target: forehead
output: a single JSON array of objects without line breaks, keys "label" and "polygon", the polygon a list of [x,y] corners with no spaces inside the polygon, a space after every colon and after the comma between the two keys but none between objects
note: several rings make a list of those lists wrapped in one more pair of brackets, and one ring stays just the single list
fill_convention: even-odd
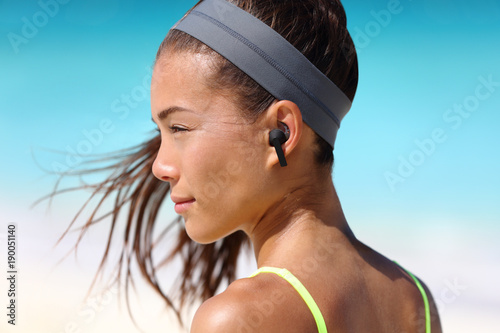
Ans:
[{"label": "forehead", "polygon": [[172,53],[168,52],[161,56],[157,61],[154,67],[151,85],[151,104],[153,111],[170,106],[163,104],[187,103],[205,99],[212,95],[209,88],[206,84],[208,75],[212,72],[207,57],[199,54],[181,53]]},{"label": "forehead", "polygon": [[153,72],[151,87],[151,109],[153,121],[159,120],[159,116],[162,111],[173,108],[181,108],[194,111],[190,112],[206,123],[228,123],[237,124],[248,123],[248,119],[243,116],[233,90],[223,90],[211,88],[210,82],[213,78],[216,68],[209,55],[188,53],[189,52],[172,53],[168,52],[161,56],[156,63]]}]

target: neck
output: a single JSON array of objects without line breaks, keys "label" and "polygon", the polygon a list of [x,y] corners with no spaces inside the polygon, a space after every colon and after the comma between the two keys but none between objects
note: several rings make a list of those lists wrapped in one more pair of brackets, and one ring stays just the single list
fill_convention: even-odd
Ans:
[{"label": "neck", "polygon": [[326,244],[317,241],[321,239],[328,239],[328,243],[332,245],[344,243],[353,243],[355,238],[348,225],[331,179],[318,186],[322,182],[316,182],[314,189],[310,186],[292,192],[268,210],[261,220],[254,225],[251,231],[247,232],[252,242],[258,267],[267,266],[285,266],[290,267],[296,264],[300,257],[306,257]]}]

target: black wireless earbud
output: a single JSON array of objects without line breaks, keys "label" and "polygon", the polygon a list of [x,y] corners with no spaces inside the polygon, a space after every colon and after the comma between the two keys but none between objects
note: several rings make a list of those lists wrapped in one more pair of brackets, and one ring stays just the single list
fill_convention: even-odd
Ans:
[{"label": "black wireless earbud", "polygon": [[287,164],[285,156],[283,151],[281,145],[287,141],[289,137],[289,131],[288,127],[284,124],[282,125],[285,127],[285,131],[284,131],[280,129],[273,129],[269,134],[269,141],[270,145],[274,146],[279,159],[279,160],[281,167],[283,167],[287,166]]}]

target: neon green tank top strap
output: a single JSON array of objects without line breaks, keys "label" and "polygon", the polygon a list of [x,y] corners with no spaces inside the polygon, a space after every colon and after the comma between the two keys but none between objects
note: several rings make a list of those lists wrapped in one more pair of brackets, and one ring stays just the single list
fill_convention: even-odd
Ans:
[{"label": "neon green tank top strap", "polygon": [[398,263],[395,261],[393,262],[403,269],[414,281],[415,282],[417,287],[422,295],[424,303],[426,320],[426,333],[431,333],[431,325],[430,308],[428,298],[425,290],[420,282],[411,272],[407,270]]},{"label": "neon green tank top strap", "polygon": [[307,305],[312,313],[314,317],[319,333],[327,333],[326,322],[325,324],[324,318],[319,308],[314,300],[308,291],[298,279],[290,272],[286,268],[264,267],[260,267],[257,271],[253,273],[250,277],[252,277],[260,273],[267,272],[276,274],[280,276],[290,283],[296,290],[304,300]]}]

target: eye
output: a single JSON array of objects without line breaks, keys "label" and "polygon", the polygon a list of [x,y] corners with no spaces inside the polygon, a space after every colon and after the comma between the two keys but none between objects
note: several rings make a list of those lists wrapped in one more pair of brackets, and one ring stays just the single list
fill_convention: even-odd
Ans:
[{"label": "eye", "polygon": [[174,125],[175,126],[170,126],[169,128],[171,132],[175,134],[176,133],[188,131],[188,129],[186,128]]}]

